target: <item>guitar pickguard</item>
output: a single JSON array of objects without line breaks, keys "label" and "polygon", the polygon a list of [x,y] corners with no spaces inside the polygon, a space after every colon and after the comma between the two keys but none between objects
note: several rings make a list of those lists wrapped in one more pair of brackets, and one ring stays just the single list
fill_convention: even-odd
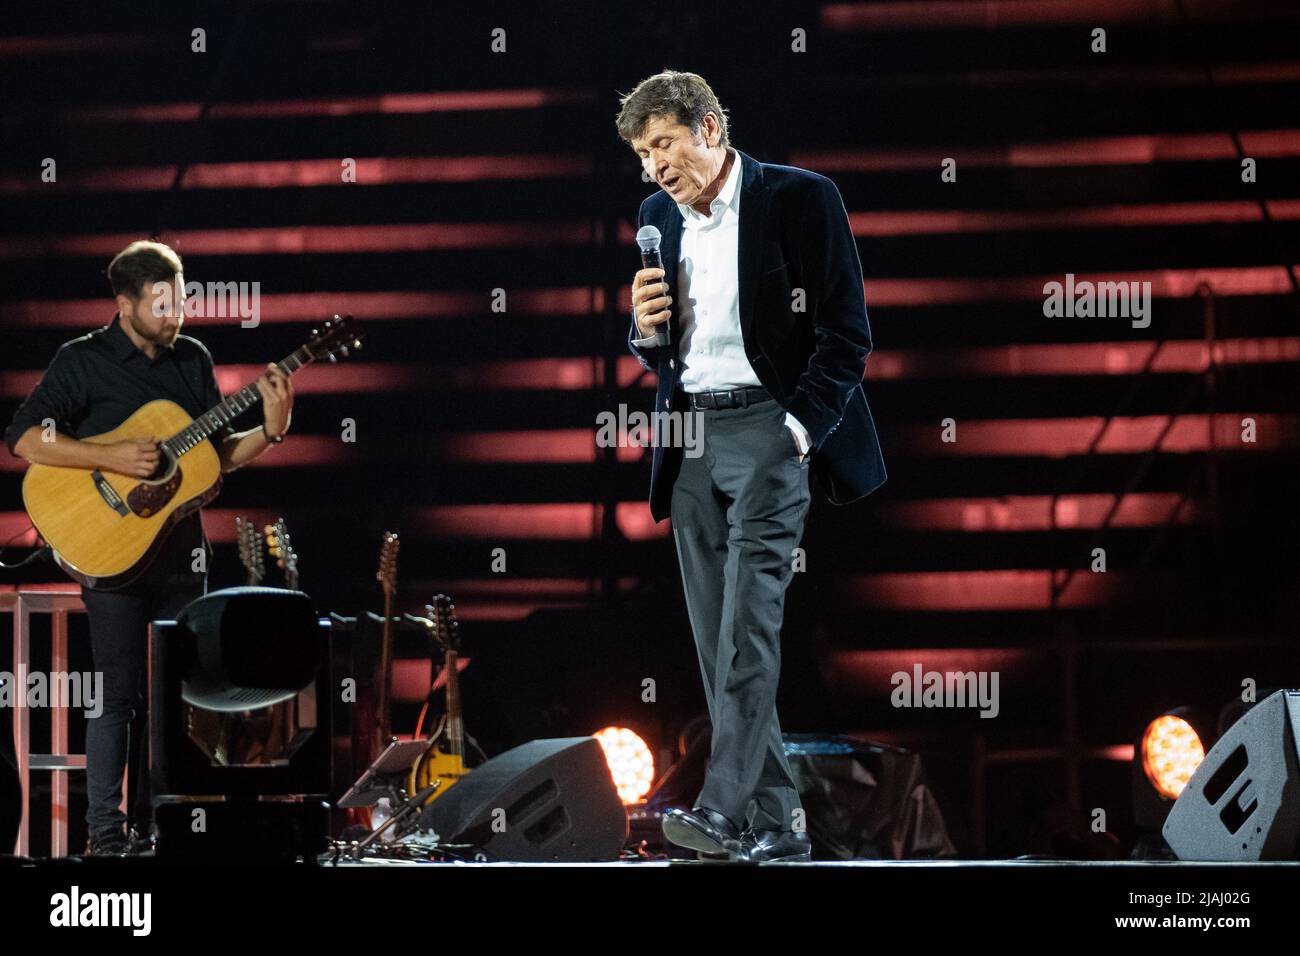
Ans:
[{"label": "guitar pickguard", "polygon": [[132,489],[127,495],[127,503],[131,511],[140,517],[147,518],[156,514],[172,500],[182,481],[182,468],[177,464],[170,478],[165,482],[158,484],[141,484]]}]

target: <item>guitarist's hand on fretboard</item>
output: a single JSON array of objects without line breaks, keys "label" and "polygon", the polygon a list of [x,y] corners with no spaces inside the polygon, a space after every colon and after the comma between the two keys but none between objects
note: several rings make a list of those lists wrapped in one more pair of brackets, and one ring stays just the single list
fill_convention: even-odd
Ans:
[{"label": "guitarist's hand on fretboard", "polygon": [[266,373],[254,382],[261,395],[264,409],[264,425],[266,433],[270,438],[284,435],[289,428],[294,397],[293,380],[274,363],[268,363]]}]

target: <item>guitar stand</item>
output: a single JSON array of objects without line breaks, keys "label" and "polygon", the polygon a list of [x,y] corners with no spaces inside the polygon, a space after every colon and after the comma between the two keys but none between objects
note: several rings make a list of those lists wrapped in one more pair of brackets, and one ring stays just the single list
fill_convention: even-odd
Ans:
[{"label": "guitar stand", "polygon": [[[416,815],[425,802],[442,784],[440,780],[403,801],[393,815],[367,837],[356,845],[356,851],[359,853],[367,848],[387,830],[401,820]],[[391,795],[396,803],[396,792]]]},{"label": "guitar stand", "polygon": [[401,778],[408,774],[412,765],[428,748],[430,741],[421,739],[413,741],[393,741],[387,747],[354,784],[343,794],[337,805],[342,808],[372,807],[383,796],[395,797],[393,778]]},{"label": "guitar stand", "polygon": [[355,856],[371,845],[389,828],[411,816],[440,785],[441,780],[415,795],[403,799],[401,795],[412,766],[426,754],[436,739],[392,742],[340,799],[337,805],[341,808],[373,807],[385,796],[396,809],[392,816],[353,848]]}]

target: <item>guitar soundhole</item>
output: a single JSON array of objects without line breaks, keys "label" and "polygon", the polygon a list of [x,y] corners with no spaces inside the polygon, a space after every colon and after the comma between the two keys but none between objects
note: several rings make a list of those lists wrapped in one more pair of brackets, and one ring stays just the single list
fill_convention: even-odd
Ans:
[{"label": "guitar soundhole", "polygon": [[160,445],[159,450],[159,462],[155,470],[146,480],[152,482],[157,482],[166,477],[173,464],[174,460],[170,456],[165,448]]}]

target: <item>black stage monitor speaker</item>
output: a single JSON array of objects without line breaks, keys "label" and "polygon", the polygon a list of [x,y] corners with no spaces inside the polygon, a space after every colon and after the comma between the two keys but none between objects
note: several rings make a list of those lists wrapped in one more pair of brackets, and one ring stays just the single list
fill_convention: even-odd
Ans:
[{"label": "black stage monitor speaker", "polygon": [[615,860],[628,838],[627,814],[616,790],[600,743],[592,736],[534,740],[491,759],[468,774],[422,812],[419,827],[434,830],[443,844],[467,844],[476,848],[487,860],[525,862]]},{"label": "black stage monitor speaker", "polygon": [[1300,691],[1290,690],[1275,693],[1244,713],[1210,750],[1171,809],[1163,828],[1164,838],[1179,859],[1201,861],[1244,861],[1296,859],[1300,822]]}]

